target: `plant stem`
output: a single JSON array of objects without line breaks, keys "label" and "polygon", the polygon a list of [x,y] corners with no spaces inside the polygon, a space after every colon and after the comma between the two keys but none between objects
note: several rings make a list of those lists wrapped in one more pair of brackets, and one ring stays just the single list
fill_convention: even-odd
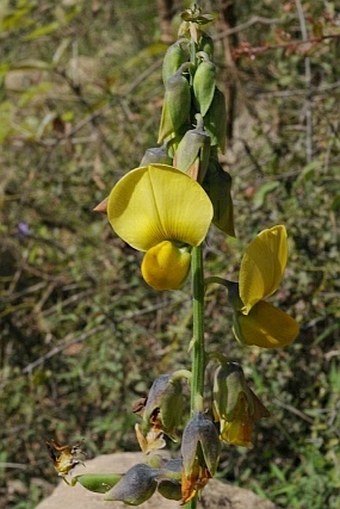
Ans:
[{"label": "plant stem", "polygon": [[202,247],[198,246],[193,249],[192,254],[192,291],[193,313],[193,328],[192,351],[192,372],[191,395],[191,411],[192,415],[196,411],[203,411],[204,380],[205,362],[204,333],[204,283],[203,264]]},{"label": "plant stem", "polygon": [[[192,352],[192,368],[191,391],[191,416],[197,411],[203,411],[204,382],[205,362],[204,333],[204,290],[205,292],[204,281],[202,247],[198,246],[193,248],[191,269],[192,279],[192,294],[193,316],[193,336],[191,344]],[[197,505],[197,495],[191,501],[184,505],[184,509],[196,509]]]}]

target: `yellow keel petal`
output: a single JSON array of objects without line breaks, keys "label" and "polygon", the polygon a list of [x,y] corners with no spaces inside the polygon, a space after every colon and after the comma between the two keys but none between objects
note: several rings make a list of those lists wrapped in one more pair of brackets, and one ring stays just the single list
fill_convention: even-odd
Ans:
[{"label": "yellow keel petal", "polygon": [[290,344],[297,336],[299,332],[299,327],[296,321],[283,311],[264,301],[260,301],[253,307],[248,315],[244,315],[240,313],[235,314],[234,326],[233,330],[237,339],[242,343],[248,345],[254,345],[265,348],[273,348],[282,347]]},{"label": "yellow keel petal", "polygon": [[189,271],[191,259],[191,254],[178,248],[172,243],[168,241],[164,241],[149,249],[144,256],[141,268],[144,280],[153,288],[157,290],[167,290],[178,289],[184,282]]}]

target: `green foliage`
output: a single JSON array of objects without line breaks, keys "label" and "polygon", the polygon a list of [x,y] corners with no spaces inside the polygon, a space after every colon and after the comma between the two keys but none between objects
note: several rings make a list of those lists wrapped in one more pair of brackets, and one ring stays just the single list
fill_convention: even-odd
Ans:
[{"label": "green foliage", "polygon": [[[156,9],[152,2],[129,0],[122,2],[43,2],[23,0],[0,5],[0,41],[4,50],[0,66],[0,339],[0,508],[31,509],[55,482],[55,475],[44,448],[45,440],[55,436],[68,443],[84,437],[87,455],[134,448],[132,401],[143,395],[155,377],[169,369],[188,366],[187,344],[190,339],[190,303],[186,292],[157,294],[145,287],[138,273],[137,255],[109,232],[106,221],[91,211],[123,173],[138,164],[147,146],[154,146],[160,115],[162,90],[160,66],[165,47],[158,40]],[[339,146],[336,88],[335,40],[317,44],[310,55],[312,65],[313,161],[306,161],[305,130],[301,118],[305,96],[304,53],[275,49],[237,63],[239,99],[234,146],[226,151],[224,164],[233,178],[236,238],[227,242],[217,230],[208,241],[207,275],[221,273],[229,259],[228,277],[236,279],[238,259],[244,245],[261,229],[280,222],[287,224],[291,245],[290,260],[284,287],[274,299],[298,317],[302,331],[299,340],[291,347],[275,353],[249,349],[242,352],[245,370],[253,375],[253,386],[273,415],[260,427],[254,450],[224,449],[220,475],[225,479],[254,488],[285,508],[336,508],[339,437],[338,409],[339,377],[336,364],[337,262],[335,215],[339,204],[334,194]],[[231,319],[223,290],[210,289],[207,296],[208,346],[225,344],[225,354],[239,361],[230,329]],[[279,26],[298,39],[296,12],[285,12],[277,2],[260,2],[261,15],[280,19]],[[277,45],[277,25],[254,25],[239,36],[257,47],[264,41]],[[327,25],[316,1],[303,3],[308,16]],[[238,6],[238,24],[247,21],[254,13],[251,1]],[[218,71],[218,87],[224,87],[223,66]],[[223,64],[223,46],[216,40],[216,51]],[[327,9],[331,14],[335,4],[329,1]]]}]

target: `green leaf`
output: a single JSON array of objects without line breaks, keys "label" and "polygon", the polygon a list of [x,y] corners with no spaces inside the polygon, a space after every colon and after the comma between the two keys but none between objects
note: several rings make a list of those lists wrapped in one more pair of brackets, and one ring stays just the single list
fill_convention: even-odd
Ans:
[{"label": "green leaf", "polygon": [[310,180],[314,177],[315,173],[315,171],[320,169],[321,165],[320,161],[316,160],[315,160],[305,165],[297,180],[297,183],[300,183],[302,181],[306,181],[306,182]]},{"label": "green leaf", "polygon": [[55,21],[52,22],[34,30],[23,38],[24,41],[29,41],[39,39],[39,38],[50,34],[54,32],[60,28],[60,26],[59,22]]},{"label": "green leaf", "polygon": [[279,187],[280,183],[279,181],[271,181],[264,184],[258,189],[254,195],[254,199],[253,200],[255,208],[256,209],[258,209],[262,207],[265,201],[268,194],[269,194],[277,188]]},{"label": "green leaf", "polygon": [[52,66],[51,65],[51,64],[42,60],[34,59],[26,59],[13,64],[11,67],[11,70],[50,70]]},{"label": "green leaf", "polygon": [[338,211],[340,208],[340,195],[339,195],[335,197],[331,205],[331,209],[334,211]]},{"label": "green leaf", "polygon": [[0,116],[1,120],[0,125],[0,143],[3,143],[13,130],[12,125],[12,119],[14,112],[14,107],[12,103],[8,101],[6,101],[0,104]]}]

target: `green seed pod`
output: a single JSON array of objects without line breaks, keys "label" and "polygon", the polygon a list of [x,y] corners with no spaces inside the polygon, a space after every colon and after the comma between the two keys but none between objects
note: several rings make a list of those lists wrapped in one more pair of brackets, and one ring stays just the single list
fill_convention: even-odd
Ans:
[{"label": "green seed pod", "polygon": [[167,50],[164,56],[162,68],[162,77],[164,85],[166,86],[168,79],[176,73],[180,67],[184,62],[188,61],[189,55],[187,47],[187,41],[184,39],[180,39],[170,46]]},{"label": "green seed pod", "polygon": [[114,486],[118,483],[122,476],[118,474],[97,474],[91,473],[89,474],[83,474],[77,475],[74,479],[85,488],[90,491],[100,493],[105,493]]},{"label": "green seed pod", "polygon": [[[216,68],[214,64],[205,56],[204,59],[198,66],[193,79],[193,90],[195,99],[195,103],[198,110],[203,116],[205,116],[213,100],[216,84]],[[204,53],[201,54],[206,55]]]},{"label": "green seed pod", "polygon": [[164,145],[160,147],[156,147],[148,148],[144,154],[139,166],[146,166],[150,164],[157,163],[172,165],[172,160],[168,155],[167,151]]},{"label": "green seed pod", "polygon": [[203,187],[207,193],[213,205],[214,209],[213,223],[221,230],[228,235],[235,237],[234,223],[233,218],[233,204],[231,196],[231,190],[232,180],[229,174],[224,170],[217,160],[213,159],[210,162],[205,178],[203,182]]},{"label": "green seed pod", "polygon": [[174,76],[170,77],[167,82],[165,96],[165,101],[168,106],[170,116],[175,133],[180,129],[182,125],[188,122],[189,118],[191,103],[191,98],[190,87],[187,79],[178,71]]},{"label": "green seed pod", "polygon": [[114,500],[121,501],[129,505],[137,506],[141,504],[150,498],[156,490],[157,484],[155,479],[157,476],[157,471],[145,464],[137,464],[128,470],[124,476],[121,479],[107,495],[104,500]]},{"label": "green seed pod", "polygon": [[211,138],[211,146],[219,145],[218,146],[223,153],[225,149],[226,139],[226,124],[227,120],[226,113],[226,107],[224,95],[216,86],[213,99],[209,108],[204,118],[204,126]]}]

